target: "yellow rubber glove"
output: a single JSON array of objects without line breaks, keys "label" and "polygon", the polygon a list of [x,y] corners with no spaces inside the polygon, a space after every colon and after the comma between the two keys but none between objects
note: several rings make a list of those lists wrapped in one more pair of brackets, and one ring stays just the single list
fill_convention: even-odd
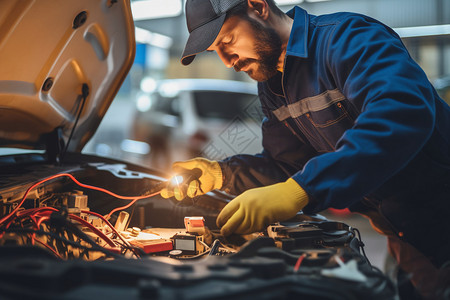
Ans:
[{"label": "yellow rubber glove", "polygon": [[179,201],[183,200],[186,196],[193,197],[202,195],[212,190],[221,188],[223,183],[222,175],[222,171],[218,162],[199,157],[189,160],[181,162],[176,162],[172,165],[172,169],[179,174],[181,173],[186,174],[193,173],[201,174],[197,177],[199,178],[193,177],[187,182],[183,182],[182,184],[172,184],[165,188],[161,192],[161,197],[168,198],[174,196]]},{"label": "yellow rubber glove", "polygon": [[293,179],[289,178],[286,182],[276,184],[264,187],[251,189],[246,191],[235,198],[223,208],[216,220],[217,225],[221,228],[221,233],[226,236],[232,233],[242,234],[246,234],[262,230],[270,224],[275,222],[287,220],[295,216],[297,212],[307,205],[308,201],[308,196],[301,186]]}]

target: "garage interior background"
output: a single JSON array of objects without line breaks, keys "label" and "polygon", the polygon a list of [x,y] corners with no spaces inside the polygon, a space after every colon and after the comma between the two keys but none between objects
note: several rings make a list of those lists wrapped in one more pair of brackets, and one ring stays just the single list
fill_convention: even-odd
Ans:
[{"label": "garage interior background", "polygon": [[[211,78],[252,82],[245,74],[237,73],[232,69],[225,68],[215,53],[204,53],[196,58],[195,62],[188,67],[182,66],[179,59],[188,36],[184,14],[184,0],[135,0],[131,2],[133,17],[135,21],[137,50],[134,64],[126,80],[107,113],[95,135],[82,152],[112,157],[152,167],[160,167],[148,162],[146,158],[154,149],[148,142],[133,140],[133,120],[143,98],[147,99],[157,80],[179,78]],[[311,14],[319,15],[341,11],[348,11],[366,14],[383,22],[397,31],[414,59],[424,70],[443,98],[450,104],[450,0],[295,0],[278,0],[281,10],[287,11],[295,5],[299,5]],[[339,219],[361,230],[368,254],[373,264],[383,269],[387,250],[384,238],[373,231],[367,221],[358,216],[334,213],[330,218]],[[261,143],[257,138],[251,143]],[[224,130],[233,125],[231,122]]]}]

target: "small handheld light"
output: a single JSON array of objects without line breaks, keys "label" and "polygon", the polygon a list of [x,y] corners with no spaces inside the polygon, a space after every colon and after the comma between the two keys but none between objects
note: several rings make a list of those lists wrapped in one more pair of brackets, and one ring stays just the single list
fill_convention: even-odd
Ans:
[{"label": "small handheld light", "polygon": [[182,175],[177,175],[173,176],[170,180],[170,184],[173,185],[181,185],[179,184],[183,183],[184,179]]},{"label": "small handheld light", "polygon": [[173,176],[169,179],[168,184],[173,190],[175,198],[179,201],[183,200],[186,196],[193,197],[195,196],[195,191],[199,190],[200,184],[198,179],[201,174],[196,169],[183,173],[179,173]]}]

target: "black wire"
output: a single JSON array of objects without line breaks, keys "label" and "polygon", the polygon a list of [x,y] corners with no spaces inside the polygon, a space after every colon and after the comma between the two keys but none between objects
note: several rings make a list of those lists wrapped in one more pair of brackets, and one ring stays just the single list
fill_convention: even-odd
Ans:
[{"label": "black wire", "polygon": [[361,238],[361,235],[359,229],[355,228],[352,228],[357,234],[358,235],[359,245],[363,255],[366,260],[368,264],[371,268],[374,268],[370,262],[365,252],[364,248],[365,244],[363,242]]},{"label": "black wire", "polygon": [[81,105],[77,115],[75,122],[73,126],[70,134],[63,152],[61,154],[61,164],[67,151],[71,140],[74,133],[75,129],[76,128],[82,112],[87,98],[89,94],[89,86],[85,83],[82,84]]},{"label": "black wire", "polygon": [[[13,227],[9,229],[5,229],[4,226],[0,227],[0,232],[21,232],[43,234],[54,238],[53,240],[49,238],[48,244],[51,245],[61,253],[60,249],[66,249],[64,243],[79,248],[86,250],[84,251],[80,251],[79,257],[85,256],[88,257],[88,251],[99,251],[116,258],[123,258],[123,257],[100,246],[79,228],[67,219],[68,215],[67,210],[61,210],[51,214],[50,220],[53,224],[53,226],[49,226],[47,231],[39,229],[25,229],[23,222],[29,219],[20,219],[18,224],[21,228]],[[121,247],[131,251],[136,257],[140,257],[143,254],[138,252],[137,248],[127,245],[127,243],[119,234],[118,236],[123,243]],[[20,236],[22,239],[24,244],[30,243],[30,238],[26,236]],[[75,258],[72,252],[65,251],[64,253],[67,258]],[[77,242],[83,240],[92,246],[92,248],[86,247]]]},{"label": "black wire", "polygon": [[77,242],[68,240],[60,235],[54,233],[41,230],[28,229],[24,228],[10,228],[3,231],[6,233],[34,233],[38,235],[47,235],[51,237],[67,244],[74,247],[84,249],[90,251],[96,251],[101,252],[109,256],[116,258],[123,258],[123,257],[106,249],[102,247],[97,245],[94,241],[86,241],[93,246],[91,248],[84,246]]},{"label": "black wire", "polygon": [[127,251],[131,251],[137,258],[141,258],[141,256],[145,256],[147,253],[144,252],[142,248],[130,246],[125,243],[122,241],[116,241],[116,243],[120,245],[123,249],[124,251],[121,252],[123,256]]},{"label": "black wire", "polygon": [[219,240],[217,239],[216,238],[211,246],[210,250],[208,255],[211,256],[216,254],[218,249],[219,249],[219,245],[221,244]]},{"label": "black wire", "polygon": [[65,228],[71,230],[74,234],[88,243],[91,244],[92,248],[96,248],[105,253],[103,250],[107,251],[109,255],[109,253],[114,254],[113,256],[122,258],[122,257],[110,251],[109,251],[102,247],[97,244],[91,237],[86,234],[79,228],[74,224],[68,220],[67,219],[63,219],[65,222]]}]

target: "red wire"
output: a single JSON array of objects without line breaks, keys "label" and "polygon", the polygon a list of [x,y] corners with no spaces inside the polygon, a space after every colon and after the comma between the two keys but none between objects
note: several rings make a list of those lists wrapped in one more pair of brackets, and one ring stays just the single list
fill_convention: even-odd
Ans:
[{"label": "red wire", "polygon": [[8,219],[17,212],[20,207],[21,207],[29,193],[33,188],[45,182],[58,177],[62,177],[62,174],[59,174],[52,176],[36,183],[29,187],[26,191],[21,201],[17,207],[10,213],[4,217],[0,220],[0,224],[1,224]]},{"label": "red wire", "polygon": [[57,250],[55,250],[50,246],[43,242],[37,239],[35,239],[35,241],[46,247],[48,249],[52,251],[55,255],[61,259],[64,259],[60,254],[55,251]]},{"label": "red wire", "polygon": [[39,207],[41,208],[36,208],[28,209],[21,211],[20,210],[17,214],[17,217],[27,216],[31,214],[34,216],[36,216],[40,213],[47,210],[54,211],[58,211],[58,210],[52,207]]},{"label": "red wire", "polygon": [[[138,200],[146,198],[151,197],[159,193],[159,192],[150,195],[138,196],[124,196],[118,195],[108,190],[101,188],[81,183],[70,174],[66,173],[60,173],[62,174],[57,174],[49,177],[38,182],[29,187],[26,191],[21,201],[17,207],[10,213],[1,219],[0,220],[0,225],[7,220],[16,213],[23,204],[30,191],[37,186],[43,183],[56,178],[63,177],[68,177],[78,185],[88,189],[100,191],[119,199],[128,200],[133,200],[132,204],[133,203]],[[119,209],[115,209],[116,212]]]},{"label": "red wire", "polygon": [[106,218],[99,214],[94,212],[83,210],[82,213],[85,213],[93,215],[98,217],[102,219],[113,231],[125,244],[129,245],[129,244],[115,228]]},{"label": "red wire", "polygon": [[[30,218],[32,221],[34,225],[37,230],[39,229],[39,223],[34,216],[30,216]],[[31,237],[31,244],[34,245],[35,236],[34,232]]]},{"label": "red wire", "polygon": [[[123,238],[122,236],[115,228],[106,218],[99,214],[94,212],[90,211],[83,210],[82,213],[85,213],[93,215],[98,217],[102,219],[113,231],[126,245],[130,246],[130,243]],[[134,254],[139,257],[136,253]]]},{"label": "red wire", "polygon": [[[128,204],[124,206],[113,209],[106,217],[106,219],[109,219],[113,213],[119,210],[122,210],[127,208],[134,204],[137,200],[140,200],[136,198],[137,199],[135,199]],[[149,196],[151,196],[150,194]]]},{"label": "red wire", "polygon": [[294,271],[295,273],[298,272],[299,269],[302,262],[306,256],[305,252],[304,254],[301,255],[298,259],[294,267]]},{"label": "red wire", "polygon": [[118,234],[118,233],[114,226],[103,216],[97,213],[90,211],[86,210],[82,210],[81,213],[84,213],[99,217],[101,219],[117,234]]},{"label": "red wire", "polygon": [[79,222],[84,225],[90,229],[105,241],[107,242],[109,246],[113,247],[117,247],[116,246],[112,240],[108,237],[101,231],[91,224],[83,219],[75,215],[71,214],[69,214],[69,216],[70,218]]},{"label": "red wire", "polygon": [[[38,208],[21,211],[16,215],[19,217],[26,217],[26,216],[30,217],[34,224],[37,230],[38,228],[39,230],[41,223],[50,219],[50,214],[58,210],[53,208],[45,207],[43,208]],[[113,241],[109,238],[102,232],[96,228],[91,224],[83,219],[73,214],[69,214],[69,217],[73,220],[77,221],[91,230],[106,242],[109,246],[114,247],[116,246]],[[41,215],[39,220],[36,221],[35,217],[44,212],[44,216]],[[35,233],[33,233],[31,239],[32,237],[32,243],[34,246],[35,237]],[[109,222],[107,223],[111,226]]]},{"label": "red wire", "polygon": [[39,229],[39,228],[42,223],[43,222],[50,219],[50,217],[48,216],[43,216],[38,220],[37,225],[37,229]]},{"label": "red wire", "polygon": [[[141,199],[143,198],[140,197],[133,199],[130,203],[124,206],[113,209],[106,217],[106,219],[109,219],[112,214],[117,211],[126,209],[127,208],[134,204],[136,201]],[[146,198],[152,197],[160,193],[161,192],[156,192],[152,194],[146,196]]]},{"label": "red wire", "polygon": [[[56,178],[64,177],[68,177],[78,185],[88,189],[100,191],[119,199],[128,200],[132,200],[130,203],[124,206],[113,209],[107,216],[108,219],[114,212],[128,208],[138,200],[154,196],[160,193],[159,191],[149,195],[139,196],[124,196],[118,195],[108,190],[101,188],[81,183],[69,173],[60,173],[44,179],[32,185],[27,189],[19,203],[14,210],[0,220],[0,225],[17,213],[17,217],[29,216],[37,228],[38,230],[43,221],[49,220],[49,215],[53,212],[58,210],[51,207],[45,207],[30,209],[18,212],[18,211],[25,201],[31,190],[41,184]],[[75,215],[70,214],[69,217],[77,221],[90,228],[95,233],[104,240],[112,247],[116,246],[113,241],[102,232],[89,223]],[[123,242],[127,243],[106,218],[96,213],[88,211],[82,211],[85,213],[91,214],[101,218],[119,237]],[[32,234],[32,241],[33,245],[35,240],[42,244],[59,257],[62,258],[53,248],[39,240],[35,239],[35,234]],[[13,220],[7,224],[7,228],[10,226]],[[40,217],[40,219],[36,221],[35,217]],[[4,235],[0,234],[0,238]]]},{"label": "red wire", "polygon": [[[26,216],[30,217],[34,224],[37,230],[38,228],[39,230],[41,223],[50,219],[50,214],[58,210],[53,208],[49,208],[39,208],[26,210],[18,213],[18,217],[22,217]],[[112,247],[116,246],[113,241],[109,238],[102,232],[96,228],[91,224],[83,219],[73,214],[69,214],[69,217],[73,220],[77,221],[83,225],[87,227],[101,238],[106,242]],[[42,210],[49,210],[51,211],[45,212],[44,216],[40,216],[40,219],[36,221],[35,217],[39,214],[43,212]],[[33,233],[31,239],[32,239],[32,243],[34,246],[35,237],[35,233]]]}]

